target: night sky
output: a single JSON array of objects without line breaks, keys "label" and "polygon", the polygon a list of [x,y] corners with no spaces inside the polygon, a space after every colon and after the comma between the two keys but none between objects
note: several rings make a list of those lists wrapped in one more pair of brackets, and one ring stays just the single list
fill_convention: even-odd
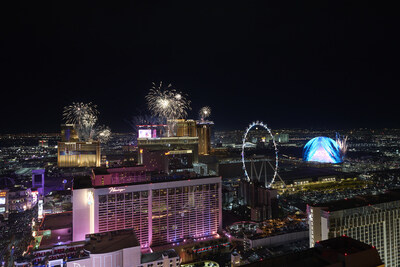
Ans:
[{"label": "night sky", "polygon": [[74,102],[92,102],[98,105],[100,112],[100,123],[109,125],[114,132],[124,132],[132,130],[126,120],[146,109],[145,96],[153,81],[171,83],[178,89],[188,94],[192,102],[191,118],[197,118],[198,109],[206,105],[212,107],[216,129],[241,129],[254,120],[263,120],[272,128],[317,128],[400,127],[398,98],[395,94],[399,87],[399,53],[397,9],[389,6],[377,6],[359,1],[348,1],[344,4],[334,1],[259,1],[227,2],[223,5],[214,0],[211,7],[200,1],[186,1],[186,5],[143,0],[139,6],[131,1],[112,1],[105,5],[88,5],[85,0],[74,6],[69,1],[29,1],[23,2],[11,1],[13,6],[1,8],[2,17],[1,70],[1,133],[42,132],[59,132],[63,107]]}]

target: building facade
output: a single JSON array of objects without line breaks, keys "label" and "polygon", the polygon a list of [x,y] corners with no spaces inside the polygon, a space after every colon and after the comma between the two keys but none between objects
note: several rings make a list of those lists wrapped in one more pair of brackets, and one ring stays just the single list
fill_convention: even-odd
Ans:
[{"label": "building facade", "polygon": [[139,243],[132,228],[102,233],[87,234],[85,240],[78,242],[73,242],[68,244],[58,245],[44,249],[38,249],[33,251],[30,258],[20,258],[14,262],[15,266],[55,266],[88,267],[108,267],[112,266],[119,267],[174,267],[179,266],[180,259],[176,251],[172,249],[142,254]]},{"label": "building facade", "polygon": [[118,184],[135,183],[145,182],[150,181],[150,174],[146,173],[146,167],[138,165],[140,166],[123,167],[115,168],[96,168],[92,170],[92,184],[95,186]]},{"label": "building facade", "polygon": [[222,208],[221,177],[206,177],[200,178],[146,182],[140,184],[113,186],[74,188],[73,193],[73,241],[83,240],[86,234],[130,228],[134,229],[142,249],[154,246],[181,242],[185,240],[216,235],[222,224]]},{"label": "building facade", "polygon": [[34,189],[21,187],[12,187],[8,188],[0,189],[0,216],[7,220],[11,212],[22,212],[28,209],[33,209],[38,201],[38,191]]},{"label": "building facade", "polygon": [[58,167],[100,167],[101,163],[101,155],[100,142],[96,141],[91,142],[58,142],[58,162],[57,160]]},{"label": "building facade", "polygon": [[344,235],[348,236],[360,241],[375,246],[386,266],[399,266],[400,262],[400,255],[398,252],[400,248],[400,192],[390,192],[384,195],[376,196],[358,197],[354,199],[343,200],[329,203],[325,206],[321,205],[317,206],[308,206],[307,210],[309,221],[309,227],[310,247],[314,246],[316,242]]},{"label": "building facade", "polygon": [[198,143],[199,149],[199,155],[209,155],[211,151],[211,127],[215,124],[211,121],[198,121],[196,127],[197,125],[197,135],[199,139],[199,145]]}]

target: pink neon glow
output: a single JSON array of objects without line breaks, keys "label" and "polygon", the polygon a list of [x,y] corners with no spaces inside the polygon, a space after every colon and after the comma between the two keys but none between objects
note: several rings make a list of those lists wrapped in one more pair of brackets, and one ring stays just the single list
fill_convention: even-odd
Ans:
[{"label": "pink neon glow", "polygon": [[313,156],[311,157],[310,161],[328,162],[331,162],[331,158],[328,153],[325,149],[324,147],[320,146],[315,152]]}]

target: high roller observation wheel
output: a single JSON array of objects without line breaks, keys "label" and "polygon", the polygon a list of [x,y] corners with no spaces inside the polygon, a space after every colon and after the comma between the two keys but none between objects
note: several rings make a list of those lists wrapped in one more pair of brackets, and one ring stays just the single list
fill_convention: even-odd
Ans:
[{"label": "high roller observation wheel", "polygon": [[241,155],[243,168],[247,181],[251,180],[248,174],[245,163],[245,145],[247,136],[251,129],[255,127],[262,127],[266,130],[267,130],[270,135],[271,136],[275,152],[275,165],[274,174],[272,179],[271,182],[266,185],[267,188],[270,188],[274,182],[278,174],[278,167],[279,163],[278,158],[278,149],[276,144],[275,139],[269,127],[261,121],[256,121],[254,122],[253,122],[247,127],[243,136],[242,143],[242,148]]}]

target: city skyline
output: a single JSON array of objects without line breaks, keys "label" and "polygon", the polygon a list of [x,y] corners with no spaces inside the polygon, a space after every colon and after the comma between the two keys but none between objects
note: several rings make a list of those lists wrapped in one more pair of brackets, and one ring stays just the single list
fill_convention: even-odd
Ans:
[{"label": "city skyline", "polygon": [[0,266],[39,266],[210,267],[297,266],[398,267],[400,259],[400,124],[396,92],[399,86],[398,67],[397,9],[377,4],[349,2],[273,2],[269,1],[215,2],[210,7],[201,2],[178,3],[162,1],[90,3],[11,1],[2,6],[4,22],[0,56],[2,101],[0,110]]},{"label": "city skyline", "polygon": [[3,35],[5,41],[2,56],[3,103],[0,107],[2,128],[0,133],[41,132],[58,132],[62,117],[62,108],[72,102],[92,102],[98,105],[103,121],[115,132],[127,132],[131,130],[127,121],[139,113],[147,113],[145,97],[154,82],[172,83],[177,89],[187,94],[192,103],[188,118],[195,118],[203,105],[211,106],[213,112],[211,117],[221,129],[243,128],[253,120],[264,120],[272,128],[356,128],[360,127],[399,128],[393,91],[398,86],[396,40],[390,33],[395,24],[391,22],[394,16],[390,10],[368,5],[320,3],[308,6],[297,3],[291,6],[264,4],[247,4],[224,6],[214,6],[212,10],[202,6],[176,6],[169,4],[154,6],[147,4],[114,4],[113,8],[85,6],[80,7],[26,3],[10,7],[8,14],[17,22],[9,25]]}]

